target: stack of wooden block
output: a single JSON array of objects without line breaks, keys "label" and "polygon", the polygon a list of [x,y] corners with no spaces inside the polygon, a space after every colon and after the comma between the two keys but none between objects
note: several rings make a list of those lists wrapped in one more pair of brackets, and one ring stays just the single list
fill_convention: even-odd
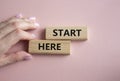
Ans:
[{"label": "stack of wooden block", "polygon": [[30,40],[29,43],[29,50],[28,48],[29,53],[38,54],[61,54],[66,55],[70,54],[70,44],[72,39],[74,41],[75,40],[79,41],[77,40],[82,41],[87,40],[87,27],[81,26],[83,27],[77,26],[79,27],[47,27],[45,31],[45,39],[47,40]]}]

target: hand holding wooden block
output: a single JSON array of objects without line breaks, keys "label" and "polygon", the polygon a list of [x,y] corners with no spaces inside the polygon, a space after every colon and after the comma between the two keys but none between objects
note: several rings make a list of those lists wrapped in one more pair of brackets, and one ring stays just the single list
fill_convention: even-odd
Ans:
[{"label": "hand holding wooden block", "polygon": [[70,54],[70,41],[61,41],[47,40],[30,40],[29,43],[29,53],[33,53],[46,54]]}]

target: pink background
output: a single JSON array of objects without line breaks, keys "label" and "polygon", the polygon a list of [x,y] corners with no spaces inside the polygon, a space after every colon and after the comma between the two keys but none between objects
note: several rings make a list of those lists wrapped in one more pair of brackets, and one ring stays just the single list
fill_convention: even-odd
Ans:
[{"label": "pink background", "polygon": [[[44,33],[43,29],[47,26],[52,26],[50,25],[57,26],[55,25],[60,26],[60,25],[67,26],[82,25],[86,25],[88,26],[88,30],[89,36],[88,40],[83,42],[79,41],[72,41],[71,48],[71,55],[69,56],[61,56],[39,55],[35,55],[33,56],[33,60],[28,61],[24,61],[13,64],[0,69],[0,81],[120,81],[120,27],[120,0],[0,0],[0,20],[3,20],[17,13],[22,13],[26,16],[36,16],[41,26],[36,30],[32,32],[37,34],[40,39],[44,38]],[[17,44],[17,48],[14,47],[11,51],[15,51],[22,50],[26,43],[20,43],[21,44]]]}]

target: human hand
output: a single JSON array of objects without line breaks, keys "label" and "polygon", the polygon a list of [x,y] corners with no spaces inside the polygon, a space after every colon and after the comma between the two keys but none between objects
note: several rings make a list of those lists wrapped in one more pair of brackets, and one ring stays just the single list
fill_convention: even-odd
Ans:
[{"label": "human hand", "polygon": [[36,29],[39,25],[40,24],[36,23],[36,19],[35,17],[25,18],[20,14],[19,15],[12,17],[7,20],[4,21],[0,23],[0,68],[1,66],[5,66],[5,65],[13,63],[18,61],[31,59],[32,57],[29,53],[22,51],[17,52],[13,53],[7,53],[7,52],[10,48],[21,40],[30,40],[35,38],[35,35],[33,34],[28,33],[26,30],[32,29]]}]

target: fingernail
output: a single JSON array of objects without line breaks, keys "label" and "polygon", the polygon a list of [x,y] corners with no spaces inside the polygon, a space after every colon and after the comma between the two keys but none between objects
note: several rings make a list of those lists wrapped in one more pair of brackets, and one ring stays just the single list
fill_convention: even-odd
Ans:
[{"label": "fingernail", "polygon": [[25,56],[24,59],[25,60],[31,60],[32,58],[32,56],[28,55],[29,56]]},{"label": "fingernail", "polygon": [[36,17],[29,17],[29,20],[36,20]]},{"label": "fingernail", "polygon": [[41,26],[37,23],[35,23],[33,24],[37,27]]},{"label": "fingernail", "polygon": [[31,37],[36,38],[36,35],[34,34],[31,35],[33,36]]},{"label": "fingernail", "polygon": [[22,18],[24,16],[21,14],[22,13],[16,15],[17,18]]}]

